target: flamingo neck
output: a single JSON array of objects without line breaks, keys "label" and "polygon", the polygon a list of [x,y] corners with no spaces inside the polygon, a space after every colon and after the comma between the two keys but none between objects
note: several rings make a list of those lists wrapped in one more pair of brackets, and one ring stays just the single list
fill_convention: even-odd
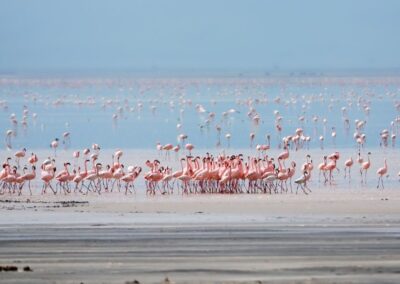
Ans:
[{"label": "flamingo neck", "polygon": [[282,166],[281,161],[282,160],[278,159],[279,171],[282,171],[283,167]]}]

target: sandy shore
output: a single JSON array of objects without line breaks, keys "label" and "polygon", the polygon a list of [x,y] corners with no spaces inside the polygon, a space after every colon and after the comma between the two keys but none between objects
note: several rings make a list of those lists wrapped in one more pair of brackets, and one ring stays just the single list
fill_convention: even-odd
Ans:
[{"label": "sandy shore", "polygon": [[330,191],[319,189],[311,195],[252,195],[230,196],[225,195],[207,196],[163,196],[152,198],[133,198],[124,201],[108,200],[106,196],[72,201],[71,197],[63,197],[63,202],[53,196],[48,196],[45,201],[35,196],[26,203],[26,197],[2,199],[0,205],[0,265],[15,265],[21,269],[28,265],[34,272],[0,272],[0,283],[126,283],[136,280],[142,283],[161,283],[166,277],[175,283],[248,282],[291,283],[295,282],[316,283],[396,283],[400,273],[400,191],[388,190],[383,193],[369,190],[363,192],[338,189]]}]

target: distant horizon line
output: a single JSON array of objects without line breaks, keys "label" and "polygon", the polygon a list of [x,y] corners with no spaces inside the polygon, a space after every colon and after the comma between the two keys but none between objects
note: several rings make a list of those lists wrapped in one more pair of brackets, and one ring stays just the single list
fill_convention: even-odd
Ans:
[{"label": "distant horizon line", "polygon": [[400,75],[400,67],[382,68],[312,68],[260,68],[157,68],[152,68],[58,68],[13,70],[0,70],[0,76],[6,77],[11,76],[51,76],[65,76],[69,77],[82,76],[141,76],[145,75],[158,76],[181,76],[185,77],[196,76],[211,76],[226,77],[228,76],[239,77],[258,76],[256,77],[295,76],[339,76],[366,75],[371,76]]}]

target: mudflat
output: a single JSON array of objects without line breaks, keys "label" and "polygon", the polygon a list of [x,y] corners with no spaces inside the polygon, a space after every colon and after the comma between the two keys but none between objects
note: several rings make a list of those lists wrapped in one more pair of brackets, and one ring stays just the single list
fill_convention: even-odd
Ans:
[{"label": "mudflat", "polygon": [[[262,196],[257,195],[227,196],[222,195],[206,196],[139,198],[128,201],[109,200],[105,197],[82,200],[71,200],[71,196],[48,198],[44,201],[38,198],[1,199],[0,234],[0,264],[18,266],[18,272],[0,272],[0,283],[132,283],[136,280],[141,283],[206,283],[210,282],[231,283],[299,283],[397,283],[400,276],[400,195],[395,189],[382,192],[335,189],[331,191],[314,190],[312,195],[284,195]],[[27,265],[33,271],[22,271]]]}]

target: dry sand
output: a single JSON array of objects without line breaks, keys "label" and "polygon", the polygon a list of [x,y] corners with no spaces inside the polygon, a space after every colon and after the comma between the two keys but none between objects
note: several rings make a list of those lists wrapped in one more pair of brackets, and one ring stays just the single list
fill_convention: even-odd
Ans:
[{"label": "dry sand", "polygon": [[[166,278],[175,283],[241,282],[300,283],[397,283],[400,276],[400,190],[397,180],[392,177],[384,191],[379,191],[374,187],[376,179],[372,168],[370,178],[371,187],[361,187],[356,176],[350,185],[337,176],[337,186],[326,187],[319,184],[316,176],[311,186],[313,193],[307,196],[302,194],[254,195],[217,195],[167,196],[145,197],[141,183],[136,195],[125,196],[121,193],[83,196],[25,195],[19,197],[4,195],[0,197],[0,265],[17,265],[20,272],[0,272],[0,283],[128,283],[137,280],[143,283],[160,283]],[[392,151],[393,161],[390,174],[395,174],[400,154]],[[373,166],[378,168],[385,153],[373,157]],[[136,153],[131,162],[140,161],[145,154]],[[22,272],[23,266],[29,266],[33,272]],[[299,160],[305,156],[304,152],[298,155]],[[315,149],[313,155],[320,155]]]}]

